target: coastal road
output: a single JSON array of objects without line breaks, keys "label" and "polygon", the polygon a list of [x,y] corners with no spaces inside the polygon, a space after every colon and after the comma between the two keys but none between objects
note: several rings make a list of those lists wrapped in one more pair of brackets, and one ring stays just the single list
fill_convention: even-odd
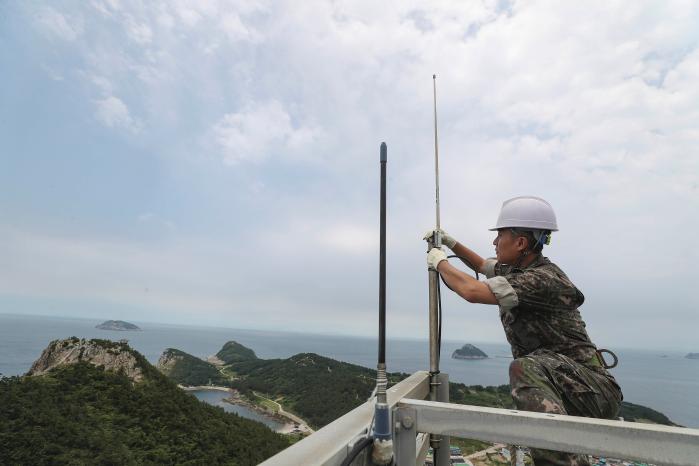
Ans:
[{"label": "coastal road", "polygon": [[[263,396],[253,390],[253,394],[258,397],[269,401],[278,407],[277,413],[291,420],[299,425],[299,429],[303,432],[313,433],[314,431],[304,420],[295,415],[284,410],[281,404],[273,400]],[[217,367],[220,373],[229,379],[231,377],[223,371],[224,362],[212,354],[211,356],[207,357],[207,361]]]},{"label": "coastal road", "polygon": [[308,425],[304,420],[295,415],[284,410],[281,404],[276,401],[263,396],[253,390],[254,395],[265,400],[269,401],[277,406],[279,414],[290,419],[299,424],[300,431],[306,431],[310,433],[315,432]]}]

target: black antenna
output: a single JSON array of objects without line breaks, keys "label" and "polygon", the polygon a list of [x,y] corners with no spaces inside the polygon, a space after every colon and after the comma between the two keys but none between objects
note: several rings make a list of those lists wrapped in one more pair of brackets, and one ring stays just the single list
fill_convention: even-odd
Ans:
[{"label": "black antenna", "polygon": [[387,147],[383,142],[380,147],[380,234],[379,287],[379,346],[377,370],[376,399],[374,419],[372,458],[373,464],[380,465],[391,465],[393,454],[391,415],[387,401],[387,383],[385,351],[386,343],[385,337],[386,329],[386,181]]},{"label": "black antenna", "polygon": [[387,149],[386,142],[381,143],[380,151],[380,228],[379,293],[379,336],[378,365],[385,364],[385,349],[386,343],[385,339],[386,327],[386,177]]}]

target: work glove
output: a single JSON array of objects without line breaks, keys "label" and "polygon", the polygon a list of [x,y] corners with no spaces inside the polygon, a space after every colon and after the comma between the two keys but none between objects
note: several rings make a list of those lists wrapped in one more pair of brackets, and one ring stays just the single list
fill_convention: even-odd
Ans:
[{"label": "work glove", "polygon": [[440,262],[447,259],[446,255],[441,249],[437,248],[432,248],[429,252],[427,258],[428,267],[431,269],[437,270],[437,267]]},{"label": "work glove", "polygon": [[[441,232],[442,242],[444,245],[451,249],[454,247],[457,241],[443,230],[438,230]],[[427,240],[431,238],[436,230],[428,230],[422,239]]]}]

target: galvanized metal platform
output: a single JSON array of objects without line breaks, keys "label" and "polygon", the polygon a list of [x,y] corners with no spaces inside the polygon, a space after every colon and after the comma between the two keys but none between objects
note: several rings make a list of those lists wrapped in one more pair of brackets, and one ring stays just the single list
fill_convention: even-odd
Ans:
[{"label": "galvanized metal platform", "polygon": [[[647,462],[665,466],[699,466],[699,430],[686,428],[520,411],[453,404],[437,401],[423,401],[429,395],[429,372],[419,371],[388,390],[388,402],[393,412],[395,460],[398,465],[423,466],[427,452],[429,434],[443,434],[447,443],[449,436],[587,454]],[[306,438],[264,462],[264,466],[318,465],[339,466],[346,457],[354,444],[370,428],[373,412],[373,402],[367,402]],[[359,456],[352,465],[371,465],[366,456]],[[440,374],[444,388],[448,387],[448,376]],[[444,390],[439,398],[444,399]]]}]

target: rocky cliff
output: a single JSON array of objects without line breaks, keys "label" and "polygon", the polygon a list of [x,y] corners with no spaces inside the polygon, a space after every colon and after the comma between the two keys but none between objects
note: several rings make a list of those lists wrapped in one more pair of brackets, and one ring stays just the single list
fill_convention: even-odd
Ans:
[{"label": "rocky cliff", "polygon": [[90,340],[73,338],[52,341],[30,368],[27,375],[41,375],[57,367],[84,362],[115,372],[122,372],[136,383],[143,380],[143,369],[136,355],[125,342],[115,342],[95,339]]},{"label": "rocky cliff", "polygon": [[167,348],[160,356],[156,366],[161,373],[167,375],[173,371],[178,364],[184,360],[183,356],[179,350],[175,350],[171,348]]}]

